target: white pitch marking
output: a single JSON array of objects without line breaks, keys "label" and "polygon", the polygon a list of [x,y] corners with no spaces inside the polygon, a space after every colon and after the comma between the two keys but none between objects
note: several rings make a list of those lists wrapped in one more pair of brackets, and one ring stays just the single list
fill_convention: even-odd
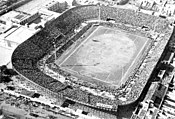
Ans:
[{"label": "white pitch marking", "polygon": [[106,76],[105,80],[108,81],[108,79],[111,74],[109,73],[107,77]]},{"label": "white pitch marking", "polygon": [[86,39],[82,42],[81,43],[81,44],[79,44],[77,48],[67,57],[65,59],[60,65],[60,66],[71,56],[72,56],[73,53],[76,52],[79,47],[82,46],[83,43],[84,44],[89,38],[90,37],[100,28],[98,26]]},{"label": "white pitch marking", "polygon": [[139,35],[135,35],[132,33],[130,33],[125,30],[120,29],[116,28],[118,29],[114,29],[106,27],[105,28],[107,29],[120,32],[121,34],[123,32],[127,34],[136,36],[137,37],[145,38],[147,37],[143,37]]},{"label": "white pitch marking", "polygon": [[135,59],[133,60],[131,64],[127,70],[124,75],[124,77],[122,77],[121,82],[125,77],[126,75],[133,65],[141,53],[143,49],[144,49],[146,44],[147,44],[148,40],[144,43],[144,44],[140,50],[137,54]]},{"label": "white pitch marking", "polygon": [[[90,37],[99,29],[104,27],[102,26],[100,26],[96,28],[83,42],[82,41],[80,45],[79,43],[79,45],[65,60],[59,65],[62,65],[71,55],[72,57],[72,55],[76,50],[77,52],[77,50],[81,45],[82,47],[82,44],[86,42],[89,38]],[[124,77],[121,78],[121,82],[122,81],[128,72],[135,62],[142,51],[148,41],[147,39],[147,42],[145,42],[141,49],[134,60],[133,59],[132,63],[126,72],[125,71]],[[121,29],[120,30],[116,29],[112,29],[112,28],[105,27],[105,29],[108,29],[104,32],[106,33],[109,29],[110,30],[117,32],[122,32],[120,31],[125,32],[127,31]],[[141,37],[139,38],[146,38],[138,35],[135,35],[131,33],[127,33],[129,32],[126,33],[137,37],[135,39],[134,42],[137,38]],[[99,79],[95,77],[95,79],[93,76],[94,79],[99,80],[103,82],[110,83]],[[109,74],[106,79],[108,79],[108,78],[110,74],[109,72]],[[71,69],[72,72],[76,72],[74,71]],[[89,77],[88,75],[87,77]]]}]

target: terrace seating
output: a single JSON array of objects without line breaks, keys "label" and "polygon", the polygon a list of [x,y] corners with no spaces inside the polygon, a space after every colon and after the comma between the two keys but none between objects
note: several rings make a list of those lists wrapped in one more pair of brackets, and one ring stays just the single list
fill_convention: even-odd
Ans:
[{"label": "terrace seating", "polygon": [[[37,84],[41,85],[42,87],[49,88],[49,82],[53,81],[54,79],[41,72],[37,67],[37,61],[46,53],[39,47],[38,46],[39,42],[34,42],[38,45],[33,44],[35,43],[30,42],[30,38],[29,40],[25,41],[25,43],[21,45],[20,44],[14,53],[13,53],[12,57],[12,61],[13,65],[16,69],[17,70],[27,78],[31,80]],[[63,84],[57,81],[57,86],[61,89],[65,87]],[[58,87],[57,90],[59,90]],[[21,51],[23,52],[20,52]]]},{"label": "terrace seating", "polygon": [[85,6],[78,6],[77,9],[76,7],[74,12],[78,14],[79,15],[82,22],[89,20],[96,19],[98,19],[99,15],[99,7],[98,6],[86,5],[88,6],[83,7]]},{"label": "terrace seating", "polygon": [[33,37],[29,39],[32,43],[36,45],[45,52],[47,52],[51,47],[55,47],[53,45],[53,41],[54,39],[50,37],[48,32],[45,30],[39,32],[33,36],[31,36]]},{"label": "terrace seating", "polygon": [[69,10],[66,14],[62,14],[60,17],[59,16],[57,20],[55,20],[54,26],[61,31],[61,33],[65,34],[63,35],[69,34],[69,32],[75,28],[81,21],[79,18],[79,15],[71,12],[71,10],[69,13]]},{"label": "terrace seating", "polygon": [[[108,17],[111,18],[115,19],[115,22],[118,23],[131,24],[129,25],[141,27],[146,25],[148,27],[153,30],[154,30],[155,29],[155,31],[159,33],[164,32],[162,31],[167,31],[165,30],[161,30],[167,28],[166,25],[168,25],[168,22],[166,20],[159,18],[155,17],[157,16],[151,16],[150,18],[150,15],[145,14],[138,12],[139,13],[135,13],[135,11],[131,10],[115,8],[111,7],[104,6],[100,6],[100,12],[101,10],[100,16],[102,20],[106,20]],[[159,27],[156,27],[156,29],[155,28],[155,25]],[[160,24],[158,25],[155,24]]]}]

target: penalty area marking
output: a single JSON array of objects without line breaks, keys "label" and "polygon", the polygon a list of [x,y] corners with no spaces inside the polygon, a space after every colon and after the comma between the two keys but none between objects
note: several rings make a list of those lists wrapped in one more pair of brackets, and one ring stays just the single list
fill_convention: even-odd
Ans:
[{"label": "penalty area marking", "polygon": [[73,54],[74,53],[76,52],[78,48],[82,46],[82,44],[84,44],[89,38],[90,37],[95,33],[93,32],[95,32],[101,27],[97,27],[85,40],[81,42],[75,50],[73,50],[71,54],[67,57],[65,59],[61,64],[60,62],[60,67],[66,60],[67,62],[67,59],[71,57]]},{"label": "penalty area marking", "polygon": [[[147,39],[147,40],[142,46],[142,47],[138,53],[137,52],[136,59],[135,57],[131,64],[128,68],[127,70],[121,79],[121,83],[126,76],[127,73],[128,75],[128,70],[129,72],[132,66],[133,66],[136,61],[137,59],[138,61],[138,58],[143,50],[146,46],[146,45],[149,41],[149,39]],[[137,36],[136,40],[138,38]],[[144,38],[143,36],[142,38]]]}]

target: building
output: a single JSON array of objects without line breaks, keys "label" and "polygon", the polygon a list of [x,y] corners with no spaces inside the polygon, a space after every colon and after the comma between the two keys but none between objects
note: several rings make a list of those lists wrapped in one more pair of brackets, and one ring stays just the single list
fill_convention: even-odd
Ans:
[{"label": "building", "polygon": [[38,31],[34,30],[31,30],[25,27],[22,26],[20,27],[13,29],[15,30],[11,29],[14,31],[10,31],[12,32],[8,34],[4,37],[3,41],[4,40],[8,46],[8,47],[13,48],[15,48],[20,44],[32,36]]},{"label": "building", "polygon": [[175,4],[165,4],[165,5],[161,12],[162,15],[168,16],[171,17],[169,16],[174,16],[175,14]]},{"label": "building", "polygon": [[[168,88],[173,84],[171,83],[174,79],[174,73],[175,73],[172,60],[174,56],[174,53],[170,52],[168,52],[166,56],[165,55],[163,61],[167,64],[163,64],[167,66],[164,70],[160,70],[157,76],[159,80],[151,83],[146,95],[144,98],[144,99],[137,107],[130,119],[157,119],[159,116],[159,119],[170,119],[167,117],[172,117],[171,112],[167,112],[166,110],[169,110],[169,108],[175,108],[175,102],[172,97],[175,95],[171,92],[167,92],[171,89]],[[165,62],[166,60],[167,62],[167,63]],[[166,77],[165,75],[166,72]],[[169,116],[167,115],[170,114]],[[172,110],[174,109],[171,109]],[[175,118],[175,115],[174,116]]]},{"label": "building", "polygon": [[10,21],[17,24],[24,25],[27,23],[29,23],[38,18],[39,17],[39,13],[38,12],[31,14],[26,13],[24,12],[18,11],[12,10],[14,11],[11,11],[1,16],[0,18],[5,20],[6,21]]},{"label": "building", "polygon": [[68,4],[67,2],[63,0],[64,1],[60,0],[52,0],[54,1],[50,1],[43,6],[45,8],[51,11],[57,12],[55,11],[60,12],[61,12],[65,10],[67,8]]},{"label": "building", "polygon": [[0,19],[0,34],[2,34],[6,32],[13,27],[12,23],[9,21],[3,20],[5,19]]},{"label": "building", "polygon": [[147,94],[144,99],[145,100],[141,102],[136,109],[133,114],[131,118],[132,119],[155,119],[159,111],[161,105],[165,96],[166,92],[168,88],[160,83],[158,82],[153,82],[150,87]]}]

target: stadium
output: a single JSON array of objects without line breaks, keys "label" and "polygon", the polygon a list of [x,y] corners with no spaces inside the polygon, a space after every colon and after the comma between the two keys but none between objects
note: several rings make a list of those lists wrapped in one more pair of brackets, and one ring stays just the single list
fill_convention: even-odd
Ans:
[{"label": "stadium", "polygon": [[72,8],[66,11],[36,34],[18,46],[13,53],[12,58],[12,64],[14,69],[26,80],[47,93],[52,93],[52,95],[62,99],[68,99],[88,106],[106,110],[117,111],[118,106],[127,105],[133,103],[138,99],[151,75],[151,74],[160,58],[171,36],[173,30],[169,26],[169,21],[158,17],[130,10],[97,5],[86,5]]}]

